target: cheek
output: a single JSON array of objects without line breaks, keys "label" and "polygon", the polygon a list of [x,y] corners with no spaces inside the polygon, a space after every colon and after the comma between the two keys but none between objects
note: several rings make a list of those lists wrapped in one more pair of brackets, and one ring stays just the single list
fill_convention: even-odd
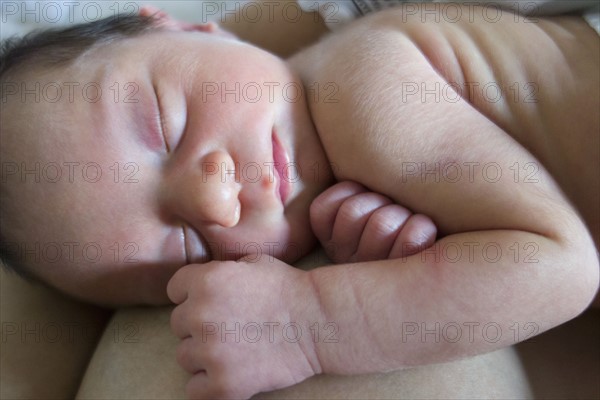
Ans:
[{"label": "cheek", "polygon": [[310,252],[316,244],[316,238],[313,233],[310,224],[307,209],[306,212],[290,213],[282,223],[278,232],[277,236],[272,239],[277,245],[273,249],[273,255],[277,258],[287,263],[293,263]]},{"label": "cheek", "polygon": [[181,265],[166,265],[157,263],[155,264],[139,264],[134,266],[106,267],[104,271],[97,271],[93,277],[80,277],[79,282],[74,279],[70,282],[67,292],[76,297],[96,304],[114,307],[137,305],[166,305],[170,303],[166,293],[166,287],[168,282]]}]

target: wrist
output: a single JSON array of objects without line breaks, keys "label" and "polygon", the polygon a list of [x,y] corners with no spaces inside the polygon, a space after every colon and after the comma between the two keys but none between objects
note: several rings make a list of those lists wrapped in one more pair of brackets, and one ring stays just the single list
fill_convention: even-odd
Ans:
[{"label": "wrist", "polygon": [[310,271],[295,270],[298,273],[295,279],[288,280],[289,284],[287,288],[288,293],[289,315],[290,322],[296,325],[295,338],[289,338],[297,341],[308,364],[312,370],[312,375],[324,373],[321,357],[319,353],[319,345],[324,339],[327,322],[322,309],[317,285],[314,279],[314,274]]},{"label": "wrist", "polygon": [[[314,355],[318,361],[321,373],[344,375],[350,375],[385,371],[390,369],[388,363],[389,354],[379,344],[371,325],[374,321],[365,314],[369,302],[378,297],[377,295],[368,299],[363,298],[363,291],[358,283],[366,283],[362,280],[356,281],[354,265],[334,265],[327,267],[317,268],[308,272],[306,278],[311,288],[314,304],[312,333],[319,328],[319,337],[312,335],[313,341]],[[367,285],[373,288],[372,283]]]}]

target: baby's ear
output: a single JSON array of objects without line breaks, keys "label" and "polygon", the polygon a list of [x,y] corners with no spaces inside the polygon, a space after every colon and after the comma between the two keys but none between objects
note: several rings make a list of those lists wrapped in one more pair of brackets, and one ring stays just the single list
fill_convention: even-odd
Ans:
[{"label": "baby's ear", "polygon": [[209,22],[201,24],[196,24],[180,21],[172,18],[170,15],[156,7],[152,6],[142,6],[139,11],[140,16],[153,16],[157,25],[173,31],[203,32],[231,38],[237,38],[235,35],[220,28],[216,22]]}]

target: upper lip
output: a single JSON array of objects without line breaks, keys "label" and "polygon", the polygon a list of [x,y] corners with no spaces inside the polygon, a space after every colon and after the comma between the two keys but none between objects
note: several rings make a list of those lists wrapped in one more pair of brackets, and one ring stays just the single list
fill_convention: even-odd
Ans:
[{"label": "upper lip", "polygon": [[279,178],[279,181],[277,187],[282,203],[285,204],[291,190],[291,184],[290,180],[286,178],[284,172],[287,168],[286,167],[289,163],[289,157],[285,149],[280,142],[274,129],[272,135],[274,169]]}]

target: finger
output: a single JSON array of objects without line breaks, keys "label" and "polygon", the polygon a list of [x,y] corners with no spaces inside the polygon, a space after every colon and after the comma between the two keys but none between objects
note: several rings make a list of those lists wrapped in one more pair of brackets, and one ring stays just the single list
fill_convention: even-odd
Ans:
[{"label": "finger", "polygon": [[176,352],[176,359],[178,364],[186,371],[191,374],[202,373],[206,373],[206,367],[204,362],[204,358],[202,354],[202,350],[203,344],[191,337],[189,337],[182,340],[178,346]]},{"label": "finger", "polygon": [[430,218],[422,214],[415,214],[410,217],[401,230],[397,237],[393,247],[388,258],[398,258],[405,257],[416,254],[432,245],[435,241],[437,233],[437,227]]},{"label": "finger", "polygon": [[321,243],[324,244],[330,240],[333,232],[333,227],[336,215],[342,203],[349,198],[357,194],[367,192],[367,189],[358,183],[350,181],[344,181],[336,184],[325,191],[316,198],[312,203],[310,207],[310,215],[311,225],[315,234]]},{"label": "finger", "polygon": [[349,261],[351,256],[357,251],[364,229],[370,216],[375,210],[391,203],[390,199],[377,193],[371,192],[356,195],[344,201],[340,207],[336,216],[334,224],[332,237],[330,242],[332,257],[335,262],[344,262]]},{"label": "finger", "polygon": [[371,214],[361,237],[357,252],[352,259],[359,262],[364,261],[380,260],[387,259],[402,228],[412,214],[408,209],[396,204],[390,204],[376,210]]},{"label": "finger", "polygon": [[192,271],[193,266],[189,265],[181,268],[177,271],[169,281],[167,285],[167,294],[169,298],[172,302],[176,304],[180,304],[184,302],[187,298],[188,287],[189,283],[189,276]]},{"label": "finger", "polygon": [[216,395],[211,391],[211,383],[209,378],[206,372],[198,372],[191,377],[186,386],[186,394],[188,399],[197,400],[215,399]]},{"label": "finger", "polygon": [[187,302],[185,302],[173,309],[171,313],[170,320],[171,331],[172,331],[174,335],[180,339],[183,339],[191,335],[190,320],[189,307]]}]

